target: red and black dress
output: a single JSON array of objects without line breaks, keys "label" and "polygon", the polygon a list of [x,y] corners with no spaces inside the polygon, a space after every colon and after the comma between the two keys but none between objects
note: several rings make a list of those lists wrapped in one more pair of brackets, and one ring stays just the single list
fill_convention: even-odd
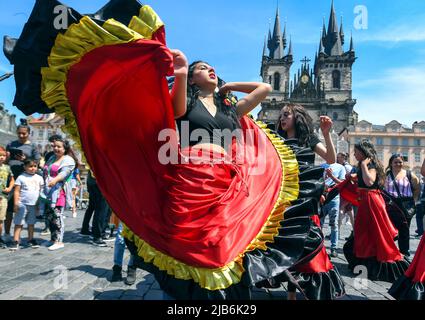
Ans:
[{"label": "red and black dress", "polygon": [[[379,189],[378,181],[377,179],[373,185],[369,187],[364,183],[362,171],[358,170],[357,202],[358,210],[354,226],[354,237],[344,245],[344,254],[349,264],[349,269],[355,272],[355,267],[360,265],[367,267],[367,277],[372,280],[376,280],[392,282],[402,275],[408,267],[409,263],[400,252],[395,243],[394,240],[397,235],[397,231],[391,222],[388,215],[385,202]],[[341,196],[350,202],[352,194],[346,197],[344,190],[341,190]],[[376,169],[376,165],[372,163],[368,165],[368,169]]]},{"label": "red and black dress", "polygon": [[315,189],[317,169],[309,169],[309,163],[298,162],[299,156],[264,124],[254,122],[247,116],[239,120],[243,138],[237,145],[232,143],[232,149],[240,150],[235,158],[213,154],[192,154],[179,146],[167,77],[173,74],[173,57],[166,45],[164,24],[150,6],[142,6],[136,0],[113,0],[93,15],[82,15],[68,7],[68,29],[55,29],[55,7],[62,4],[55,0],[38,0],[19,40],[7,39],[5,50],[7,56],[14,65],[17,90],[14,104],[27,114],[54,111],[65,118],[65,130],[84,152],[85,159],[96,176],[98,185],[113,210],[126,226],[123,234],[132,253],[136,255],[135,264],[154,274],[162,289],[177,299],[249,299],[253,288],[267,279],[286,274],[296,262],[312,259],[323,243],[323,236],[309,218],[314,209],[308,200]]},{"label": "red and black dress", "polygon": [[[324,169],[320,166],[314,166],[315,158],[314,150],[316,146],[320,141],[316,135],[312,135],[309,140],[310,147],[300,147],[297,139],[289,139],[286,142],[294,151],[300,164],[300,177],[304,176],[308,176],[308,180],[302,179],[304,183],[309,185],[310,192],[298,205],[303,207],[302,210],[309,214],[312,227],[310,233],[309,238],[321,238],[322,240],[319,246],[315,246],[314,250],[310,247],[306,247],[306,256],[314,256],[314,258],[305,260],[301,259],[290,269],[292,276],[299,288],[303,290],[305,297],[311,300],[330,300],[341,297],[346,294],[343,281],[337,269],[331,262],[324,246],[324,238],[321,227],[318,209],[320,198],[323,193],[324,187],[323,173]],[[297,286],[289,280],[288,291],[295,291]],[[280,279],[273,279],[276,282]]]},{"label": "red and black dress", "polygon": [[389,292],[395,299],[400,300],[425,300],[425,237],[422,237],[421,241],[411,264],[405,274],[400,277],[392,286],[389,291]]}]

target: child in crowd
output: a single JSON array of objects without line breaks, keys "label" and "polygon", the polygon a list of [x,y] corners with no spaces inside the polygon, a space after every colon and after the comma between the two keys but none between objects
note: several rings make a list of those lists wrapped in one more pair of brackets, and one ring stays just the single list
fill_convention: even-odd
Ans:
[{"label": "child in crowd", "polygon": [[7,154],[6,149],[0,145],[0,206],[0,248],[8,248],[1,237],[3,232],[3,224],[5,220],[8,202],[8,195],[12,189],[14,185],[14,181],[13,174],[9,166],[3,162],[6,162]]},{"label": "child in crowd", "polygon": [[28,245],[33,248],[38,248],[39,246],[38,242],[33,238],[34,234],[34,227],[36,220],[37,202],[41,191],[44,185],[44,181],[42,177],[36,174],[37,170],[37,162],[31,159],[29,159],[24,161],[24,168],[25,172],[18,177],[15,183],[14,200],[14,226],[15,224],[14,233],[14,240],[10,250],[14,251],[19,249],[20,241],[20,235],[25,220],[28,226]]}]

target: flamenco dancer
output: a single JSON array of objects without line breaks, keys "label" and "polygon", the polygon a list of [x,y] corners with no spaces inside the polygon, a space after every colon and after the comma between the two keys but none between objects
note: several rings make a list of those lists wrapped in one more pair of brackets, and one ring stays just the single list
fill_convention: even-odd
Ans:
[{"label": "flamenco dancer", "polygon": [[[422,236],[422,238],[418,247],[416,253],[412,262],[405,274],[400,277],[392,286],[388,293],[398,300],[425,300],[425,237]],[[421,172],[422,175],[425,176],[425,160],[422,165]]]},{"label": "flamenco dancer", "polygon": [[[372,280],[378,280],[382,281],[393,282],[403,274],[409,266],[409,263],[400,252],[393,239],[397,236],[397,231],[390,221],[386,208],[385,202],[381,194],[380,189],[384,186],[385,176],[383,166],[379,161],[373,145],[369,140],[363,140],[355,145],[354,152],[355,157],[359,162],[357,175],[352,175],[352,181],[357,182],[358,202],[358,211],[354,227],[354,237],[344,244],[344,254],[349,264],[349,269],[353,271],[355,267],[361,265],[367,267],[367,277]],[[344,192],[342,188],[341,194],[344,198]]]},{"label": "flamenco dancer", "polygon": [[[330,164],[335,163],[336,156],[334,146],[330,134],[330,130],[332,126],[331,118],[323,116],[320,120],[320,126],[327,145],[322,144],[313,130],[313,121],[306,110],[300,105],[289,104],[282,109],[277,125],[277,132],[286,139],[284,143],[292,145],[295,153],[304,166],[304,171],[301,169],[303,175],[306,174],[310,176],[309,181],[315,185],[317,189],[322,191],[312,194],[309,200],[310,208],[306,208],[311,215],[312,222],[318,227],[315,231],[320,233],[323,239],[318,212],[319,200],[324,188],[323,173],[323,168],[319,167],[314,167],[315,154],[317,154]],[[317,254],[311,261],[297,263],[291,270],[307,298],[313,300],[328,300],[338,298],[345,294],[344,285],[337,269],[333,265],[330,260],[323,242],[322,242]],[[288,289],[288,300],[296,300],[296,287],[293,283],[289,282]]]},{"label": "flamenco dancer", "polygon": [[[153,273],[163,290],[176,299],[251,299],[251,289],[270,278],[288,275],[289,268],[301,261],[305,264],[320,251],[323,237],[309,218],[310,212],[302,204],[320,187],[310,191],[309,174],[299,174],[306,164],[298,162],[293,150],[261,123],[256,123],[246,115],[270,92],[270,85],[261,83],[225,83],[219,80],[213,67],[202,61],[188,65],[185,55],[177,50],[169,50],[166,45],[164,24],[151,7],[140,5],[136,0],[112,0],[93,15],[82,15],[69,7],[67,11],[69,28],[58,31],[54,26],[54,7],[62,4],[55,0],[38,0],[18,41],[8,38],[4,49],[9,60],[14,64],[17,89],[14,104],[27,114],[54,111],[65,118],[66,130],[81,148],[102,192],[113,210],[125,225],[123,233],[130,250],[135,257],[134,265]],[[237,101],[230,91],[241,91],[247,95]],[[175,79],[170,93],[166,77],[175,75]]]}]

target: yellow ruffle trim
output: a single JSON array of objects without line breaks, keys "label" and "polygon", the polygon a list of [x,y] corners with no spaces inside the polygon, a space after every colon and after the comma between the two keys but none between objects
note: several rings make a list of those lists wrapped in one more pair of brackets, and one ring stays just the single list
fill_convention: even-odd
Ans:
[{"label": "yellow ruffle trim", "polygon": [[271,132],[264,123],[256,122],[258,126],[262,129],[273,144],[281,160],[283,174],[279,196],[269,217],[260,232],[248,246],[245,251],[235,258],[232,262],[221,268],[211,269],[195,267],[188,265],[173,258],[157,250],[133,233],[128,227],[124,226],[123,231],[123,236],[135,244],[138,249],[138,254],[147,263],[151,263],[161,270],[174,277],[181,280],[192,280],[200,285],[200,287],[209,290],[214,290],[225,289],[240,282],[244,271],[243,264],[243,258],[246,252],[252,251],[258,249],[267,250],[266,243],[274,243],[274,237],[278,235],[280,226],[280,222],[284,219],[284,212],[291,202],[297,199],[299,194],[299,167],[295,156],[292,150],[284,144],[282,140]]},{"label": "yellow ruffle trim", "polygon": [[[97,48],[107,45],[123,44],[142,39],[151,39],[153,34],[164,25],[158,16],[151,7],[145,5],[141,9],[138,17],[133,17],[128,27],[113,19],[109,19],[101,27],[87,16],[83,17],[78,24],[71,25],[65,33],[58,35],[48,60],[49,66],[41,69],[42,77],[41,87],[42,98],[49,108],[55,108],[56,113],[65,119],[64,131],[72,137],[78,148],[82,151],[78,127],[67,97],[65,85],[69,69],[81,60],[85,54]],[[257,124],[266,134],[275,147],[281,160],[283,173],[281,187],[278,199],[268,219],[257,236],[249,245],[247,249],[226,266],[216,269],[197,268],[185,264],[156,250],[125,227],[122,234],[137,246],[139,256],[143,258],[145,262],[152,263],[157,267],[178,279],[195,281],[203,288],[210,290],[224,289],[240,282],[244,271],[243,264],[243,257],[245,253],[257,249],[267,250],[266,243],[274,241],[274,237],[278,235],[278,231],[286,208],[290,205],[290,201],[297,200],[299,191],[298,166],[294,153],[276,135],[272,134],[265,124],[258,122]]]},{"label": "yellow ruffle trim", "polygon": [[64,34],[58,34],[48,60],[49,66],[41,69],[42,78],[41,87],[41,97],[45,102],[49,108],[55,108],[55,112],[65,119],[64,131],[71,136],[75,143],[77,148],[83,153],[77,124],[68,99],[65,85],[70,68],[81,60],[85,54],[97,48],[108,45],[124,44],[142,39],[152,39],[152,35],[164,24],[159,17],[150,6],[146,5],[140,8],[139,16],[134,16],[131,20],[128,27],[121,23],[113,19],[109,19],[101,26],[96,23],[88,16],[84,16],[78,24],[72,24]]}]

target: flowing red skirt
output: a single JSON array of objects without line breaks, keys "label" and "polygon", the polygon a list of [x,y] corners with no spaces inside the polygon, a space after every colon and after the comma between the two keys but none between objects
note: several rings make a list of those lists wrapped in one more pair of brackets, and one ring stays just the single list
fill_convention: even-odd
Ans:
[{"label": "flowing red skirt", "polygon": [[[320,251],[313,259],[306,263],[298,266],[294,268],[296,272],[309,273],[324,273],[334,269],[333,265],[331,262],[324,246],[323,245]],[[315,224],[320,227],[320,221],[319,216],[315,215],[311,218]]]},{"label": "flowing red skirt", "polygon": [[[209,268],[222,267],[237,259],[246,250],[262,229],[271,214],[279,196],[283,175],[280,157],[267,135],[248,117],[241,118],[241,127],[245,136],[236,163],[199,164],[195,162],[183,163],[172,163],[175,159],[173,155],[178,149],[173,110],[165,76],[172,71],[172,55],[161,40],[140,40],[135,43],[101,47],[88,53],[68,73],[67,92],[76,118],[85,155],[95,175],[99,177],[98,184],[113,210],[132,232],[158,251],[190,266]],[[167,153],[163,150],[168,150],[171,162],[163,161]]]},{"label": "flowing red skirt", "polygon": [[423,235],[420,243],[413,260],[409,268],[406,272],[406,277],[412,280],[413,283],[425,283],[425,238]]},{"label": "flowing red skirt", "polygon": [[357,258],[364,258],[375,257],[380,262],[395,262],[403,259],[402,255],[396,245],[394,239],[398,233],[389,218],[386,209],[385,202],[379,190],[372,190],[358,189],[359,195],[359,206],[357,215],[355,220],[354,231],[355,238],[354,247],[354,253]]}]

